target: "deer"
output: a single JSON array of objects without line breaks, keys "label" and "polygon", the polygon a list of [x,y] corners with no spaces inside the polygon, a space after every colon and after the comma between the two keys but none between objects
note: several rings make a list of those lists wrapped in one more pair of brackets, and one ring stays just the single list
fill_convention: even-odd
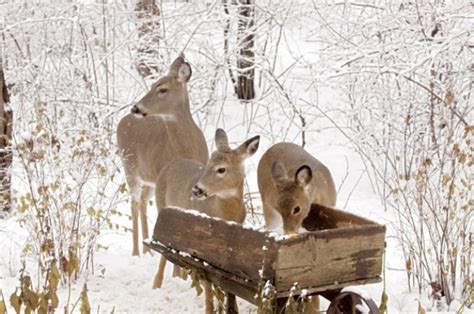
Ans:
[{"label": "deer", "polygon": [[[230,148],[226,132],[218,128],[215,133],[215,139],[216,149],[205,164],[195,160],[182,160],[170,162],[161,170],[157,179],[155,191],[156,203],[159,212],[161,208],[172,206],[197,210],[211,216],[239,223],[243,223],[246,213],[243,201],[244,178],[245,176],[244,161],[255,153],[259,145],[260,136],[256,136],[247,140],[235,149]],[[154,279],[154,286],[161,286],[166,260],[162,255],[158,270]],[[212,293],[209,285],[204,286],[206,304],[205,305],[206,313],[213,313]],[[227,307],[237,311],[237,307],[234,294],[226,293],[228,302]]]},{"label": "deer", "polygon": [[[119,152],[125,172],[126,181],[131,193],[131,205],[133,240],[132,256],[139,256],[139,219],[140,219],[143,239],[148,239],[147,203],[153,197],[156,180],[161,169],[169,162],[180,159],[193,159],[203,163],[207,161],[209,155],[206,141],[202,132],[193,119],[190,108],[187,86],[192,74],[191,65],[185,61],[184,54],[181,54],[171,65],[167,74],[154,83],[148,93],[141,98],[132,108],[130,113],[123,117],[118,124],[116,132]],[[150,252],[149,248],[143,246],[143,254]]]},{"label": "deer", "polygon": [[[277,230],[282,224],[284,234],[291,235],[298,233],[304,220],[308,215],[313,203],[331,207],[336,205],[336,191],[334,181],[328,168],[309,153],[302,147],[292,143],[282,142],[272,146],[262,155],[257,168],[257,177],[264,215],[266,229]],[[310,299],[310,306],[305,313],[317,313],[320,306],[319,296]]]},{"label": "deer", "polygon": [[292,143],[282,142],[274,145],[265,152],[259,162],[257,169],[258,186],[261,195],[265,224],[268,229],[276,229],[283,224],[283,234],[297,234],[304,219],[308,214],[313,203],[331,207],[335,206],[336,200],[336,191],[334,181],[328,168],[309,153],[302,147]]}]

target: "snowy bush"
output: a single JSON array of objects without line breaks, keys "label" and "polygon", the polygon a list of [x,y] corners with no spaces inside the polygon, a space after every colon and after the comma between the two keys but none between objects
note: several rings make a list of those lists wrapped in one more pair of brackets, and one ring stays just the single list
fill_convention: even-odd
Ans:
[{"label": "snowy bush", "polygon": [[421,292],[431,287],[435,298],[445,297],[448,304],[456,297],[469,298],[472,266],[472,162],[473,140],[474,130],[472,126],[473,83],[472,44],[474,39],[468,14],[471,5],[464,2],[423,1],[419,2],[397,1],[386,4],[373,1],[366,4],[333,4],[314,7],[320,12],[323,26],[322,30],[330,40],[322,54],[332,72],[329,76],[343,86],[348,105],[346,114],[352,134],[348,135],[354,142],[372,177],[374,186],[384,201],[388,216],[393,210],[398,240],[405,257],[409,284],[416,285]]},{"label": "snowy bush", "polygon": [[109,32],[109,24],[96,25],[92,20],[105,14],[100,6],[89,8],[79,5],[45,5],[41,8],[26,3],[1,7],[12,11],[7,17],[8,28],[3,31],[9,36],[5,43],[3,59],[8,70],[9,81],[14,83],[11,90],[17,114],[14,122],[15,188],[14,198],[18,211],[22,214],[18,219],[28,232],[30,240],[26,243],[23,252],[25,257],[38,266],[39,281],[51,268],[51,261],[56,260],[60,265],[65,279],[76,276],[81,269],[93,267],[93,259],[101,229],[115,229],[120,227],[111,223],[111,215],[119,215],[116,206],[125,189],[117,175],[119,167],[113,138],[115,129],[115,122],[109,111],[116,106],[114,102],[116,94],[111,88],[116,76],[113,66],[103,59],[111,45],[104,33]]}]

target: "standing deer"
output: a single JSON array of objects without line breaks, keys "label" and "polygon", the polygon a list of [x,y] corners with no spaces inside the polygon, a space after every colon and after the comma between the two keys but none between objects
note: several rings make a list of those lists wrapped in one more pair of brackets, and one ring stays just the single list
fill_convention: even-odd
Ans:
[{"label": "standing deer", "polygon": [[[244,160],[255,153],[258,147],[260,137],[256,136],[247,140],[234,150],[229,147],[227,136],[224,130],[217,129],[215,135],[216,150],[212,154],[206,165],[194,160],[182,160],[171,162],[161,170],[156,185],[156,202],[158,209],[170,206],[174,206],[199,210],[211,216],[239,223],[244,222],[246,211],[243,203],[244,167]],[[162,255],[159,268],[154,280],[154,286],[161,286],[166,260]],[[213,313],[211,288],[205,285],[206,313]],[[235,296],[228,294],[228,308],[236,309]]]},{"label": "standing deer", "polygon": [[[131,205],[133,226],[133,255],[139,255],[138,232],[138,221],[140,215],[143,239],[148,238],[147,209],[147,202],[152,197],[156,180],[161,169],[171,161],[181,159],[192,159],[205,163],[208,158],[208,149],[203,133],[195,123],[191,115],[186,84],[189,80],[192,73],[190,65],[185,61],[182,53],[172,64],[167,75],[161,78],[152,86],[150,91],[137,103],[133,106],[131,113],[122,118],[117,127],[117,138],[120,154],[125,171],[126,179],[132,195]],[[143,253],[149,252],[149,248],[143,247]]]},{"label": "standing deer", "polygon": [[265,221],[267,228],[271,229],[278,228],[283,222],[283,230],[285,234],[297,233],[304,219],[308,215],[312,203],[328,206],[334,206],[336,202],[336,189],[331,175],[327,167],[299,146],[291,143],[279,143],[274,145],[264,153],[259,163],[257,172],[259,189],[261,194]]}]

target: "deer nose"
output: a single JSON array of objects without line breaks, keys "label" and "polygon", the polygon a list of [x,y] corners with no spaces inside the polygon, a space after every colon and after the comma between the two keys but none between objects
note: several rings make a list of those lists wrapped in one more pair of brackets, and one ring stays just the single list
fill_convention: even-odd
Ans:
[{"label": "deer nose", "polygon": [[287,222],[285,223],[284,221],[283,226],[283,231],[285,235],[290,236],[290,237],[298,234],[298,227],[296,225],[290,224]]},{"label": "deer nose", "polygon": [[139,108],[135,105],[134,105],[131,110],[131,113],[134,114],[140,114],[140,112]]},{"label": "deer nose", "polygon": [[206,197],[206,194],[202,188],[201,188],[197,185],[195,185],[192,189],[192,195],[197,198],[201,198]]}]

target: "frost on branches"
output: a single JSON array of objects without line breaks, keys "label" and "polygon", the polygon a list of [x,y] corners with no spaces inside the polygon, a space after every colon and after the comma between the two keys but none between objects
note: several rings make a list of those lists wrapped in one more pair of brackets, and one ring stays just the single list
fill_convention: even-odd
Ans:
[{"label": "frost on branches", "polygon": [[[5,15],[9,40],[5,41],[5,69],[14,84],[10,90],[14,104],[15,118],[12,147],[14,155],[14,175],[16,179],[13,194],[15,209],[20,212],[19,221],[29,234],[29,240],[25,243],[22,259],[34,262],[28,268],[42,277],[47,277],[53,263],[60,262],[64,277],[74,277],[81,268],[92,267],[94,253],[98,248],[97,240],[100,230],[117,228],[110,220],[111,215],[117,214],[116,205],[123,193],[117,178],[118,163],[112,138],[115,128],[114,121],[109,117],[115,94],[106,80],[97,80],[103,71],[114,73],[112,67],[102,60],[108,44],[100,34],[110,31],[111,20],[104,24],[92,23],[94,17],[99,17],[102,11],[95,7],[79,20],[77,16],[82,9],[73,5],[44,4],[40,9],[26,3],[21,5],[2,6],[2,10],[13,10]],[[78,265],[73,273],[70,265]]]},{"label": "frost on branches", "polygon": [[436,1],[395,1],[388,4],[374,2],[364,5],[328,5],[318,8],[325,23],[321,30],[332,38],[324,52],[325,62],[332,65],[334,72],[328,76],[344,86],[347,103],[347,119],[353,141],[371,174],[374,186],[385,202],[387,214],[394,212],[397,236],[405,257],[409,284],[417,287],[420,291],[432,289],[434,298],[445,298],[448,304],[455,298],[465,299],[469,292],[472,255],[472,157],[474,128],[472,124],[473,80],[472,48],[474,36],[468,14],[470,5],[461,1],[448,2]]}]

